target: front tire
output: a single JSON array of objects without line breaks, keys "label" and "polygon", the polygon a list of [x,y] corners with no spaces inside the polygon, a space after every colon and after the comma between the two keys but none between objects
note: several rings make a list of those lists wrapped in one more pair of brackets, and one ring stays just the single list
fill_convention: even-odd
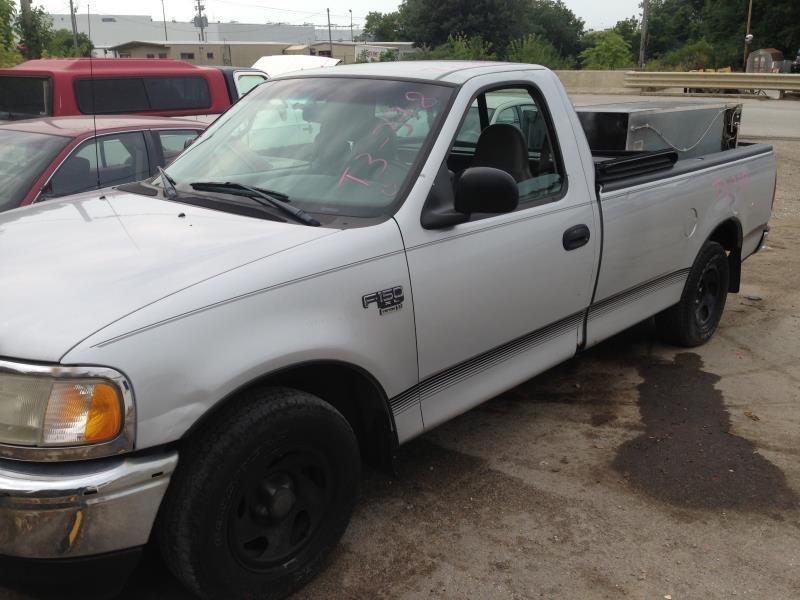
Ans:
[{"label": "front tire", "polygon": [[703,344],[711,338],[716,330],[723,313],[729,288],[729,268],[728,257],[723,247],[715,242],[706,242],[701,249],[689,274],[680,302],[655,316],[659,335],[669,343],[686,347],[695,347]]},{"label": "front tire", "polygon": [[159,516],[158,537],[162,554],[169,569],[196,595],[207,598],[256,598],[267,600],[284,598],[307,583],[315,575],[347,527],[356,501],[360,475],[360,460],[357,439],[345,418],[325,401],[306,393],[282,388],[257,389],[240,398],[192,436],[180,455],[180,462]]}]

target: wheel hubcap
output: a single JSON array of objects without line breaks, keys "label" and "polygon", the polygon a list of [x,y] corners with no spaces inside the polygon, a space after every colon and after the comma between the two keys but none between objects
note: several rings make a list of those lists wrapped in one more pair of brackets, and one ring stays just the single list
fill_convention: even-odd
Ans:
[{"label": "wheel hubcap", "polygon": [[298,553],[315,533],[322,521],[330,499],[331,485],[331,475],[327,460],[322,456],[310,451],[292,451],[253,465],[245,476],[229,514],[229,544],[236,558],[251,569],[266,569],[285,562]]},{"label": "wheel hubcap", "polygon": [[709,264],[700,279],[696,292],[694,304],[695,308],[695,314],[698,324],[702,327],[706,326],[714,320],[716,313],[721,291],[719,271],[716,266]]}]

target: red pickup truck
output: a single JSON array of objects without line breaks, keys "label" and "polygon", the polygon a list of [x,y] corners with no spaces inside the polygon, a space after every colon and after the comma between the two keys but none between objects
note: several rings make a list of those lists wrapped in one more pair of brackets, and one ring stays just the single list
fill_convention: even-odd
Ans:
[{"label": "red pickup truck", "polygon": [[175,60],[163,59],[103,59],[71,58],[31,60],[9,69],[0,69],[0,120],[13,120],[52,116],[72,116],[94,114],[142,114],[157,116],[215,115],[223,112],[252,88],[268,78],[261,70],[233,67],[198,66]]}]

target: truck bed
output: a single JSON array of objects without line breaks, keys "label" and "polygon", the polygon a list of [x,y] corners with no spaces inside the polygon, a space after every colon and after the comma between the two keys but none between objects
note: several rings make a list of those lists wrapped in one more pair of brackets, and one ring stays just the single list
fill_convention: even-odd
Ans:
[{"label": "truck bed", "polygon": [[[737,148],[685,159],[677,160],[677,154],[670,151],[611,153],[593,153],[596,173],[596,183],[601,186],[601,192],[611,192],[645,184],[678,177],[703,170],[719,167],[745,159],[772,152],[772,146],[758,143],[740,143]],[[613,169],[617,165],[621,165],[621,169]]]}]

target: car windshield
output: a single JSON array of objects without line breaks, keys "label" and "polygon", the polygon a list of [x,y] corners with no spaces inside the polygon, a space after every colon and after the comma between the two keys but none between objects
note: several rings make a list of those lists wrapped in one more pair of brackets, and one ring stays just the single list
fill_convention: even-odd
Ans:
[{"label": "car windshield", "polygon": [[43,116],[50,116],[52,112],[51,97],[51,86],[49,78],[14,76],[0,76],[0,120],[28,119]]},{"label": "car windshield", "polygon": [[311,212],[347,216],[379,217],[391,215],[396,204],[401,201],[405,185],[423,157],[427,142],[432,138],[452,93],[452,88],[446,86],[379,79],[320,77],[268,81],[257,88],[210,127],[208,131],[166,170],[181,191],[189,189],[192,182],[234,182],[284,194],[297,206]]},{"label": "car windshield", "polygon": [[71,141],[68,137],[18,131],[7,129],[0,129],[0,211],[5,211],[18,206],[37,179],[58,154]]}]

